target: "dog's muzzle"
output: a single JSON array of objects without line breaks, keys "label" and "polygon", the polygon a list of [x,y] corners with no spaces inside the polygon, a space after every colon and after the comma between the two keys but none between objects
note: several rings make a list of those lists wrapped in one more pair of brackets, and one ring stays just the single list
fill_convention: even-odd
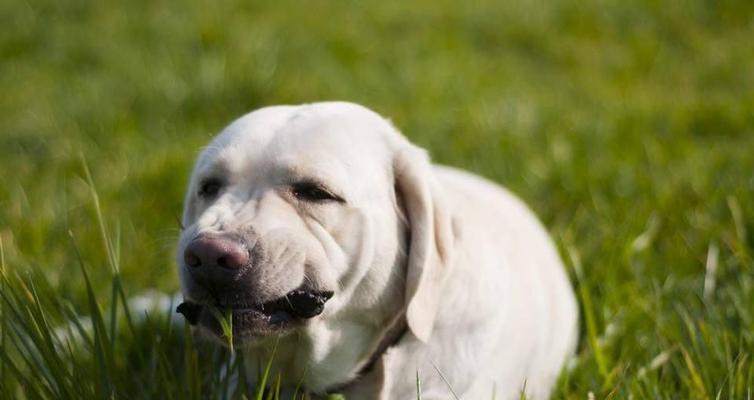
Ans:
[{"label": "dog's muzzle", "polygon": [[234,337],[261,336],[284,330],[321,314],[324,310],[325,303],[334,295],[332,291],[313,289],[305,284],[279,297],[271,299],[261,297],[255,288],[259,283],[253,276],[253,256],[245,241],[231,234],[201,235],[188,244],[184,252],[184,263],[196,287],[187,294],[191,300],[180,304],[176,310],[192,325],[202,327],[219,336],[224,335],[221,320],[231,318]]}]

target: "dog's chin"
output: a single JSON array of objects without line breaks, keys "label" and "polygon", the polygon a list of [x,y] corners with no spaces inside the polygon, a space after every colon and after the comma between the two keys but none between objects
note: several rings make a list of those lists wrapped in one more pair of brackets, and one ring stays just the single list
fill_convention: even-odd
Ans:
[{"label": "dog's chin", "polygon": [[270,336],[277,336],[285,334],[304,324],[308,320],[314,318],[323,312],[325,303],[334,294],[329,291],[315,291],[298,289],[291,292],[275,300],[259,304],[218,304],[212,305],[187,301],[178,306],[176,311],[182,314],[190,324],[196,328],[205,336],[211,340],[227,346],[229,341],[227,335],[228,331],[232,332],[232,341],[234,346],[240,346],[251,345]]}]

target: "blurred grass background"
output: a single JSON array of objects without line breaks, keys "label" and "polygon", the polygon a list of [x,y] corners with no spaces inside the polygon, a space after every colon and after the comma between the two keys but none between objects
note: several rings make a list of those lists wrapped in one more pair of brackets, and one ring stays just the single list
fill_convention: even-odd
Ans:
[{"label": "blurred grass background", "polygon": [[82,154],[91,168],[111,235],[119,242],[122,280],[127,294],[154,287],[171,293],[178,288],[173,259],[184,187],[194,155],[229,121],[263,105],[337,99],[359,102],[387,116],[414,141],[429,150],[436,161],[472,170],[510,187],[532,205],[558,241],[581,296],[585,320],[579,356],[562,382],[556,396],[582,398],[590,390],[602,397],[751,397],[754,375],[754,261],[754,2],[727,0],[634,1],[594,0],[354,2],[246,2],[148,1],[108,2],[0,1],[0,233],[7,267],[44,275],[56,293],[78,305],[86,304],[86,292],[67,231],[72,231],[91,270],[95,291],[106,299],[111,275],[81,163]]}]

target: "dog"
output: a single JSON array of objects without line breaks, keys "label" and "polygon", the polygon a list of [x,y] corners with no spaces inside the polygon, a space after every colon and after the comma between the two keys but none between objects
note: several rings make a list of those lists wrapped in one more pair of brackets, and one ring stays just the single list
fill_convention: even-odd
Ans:
[{"label": "dog", "polygon": [[[198,156],[188,185],[177,254],[177,267],[185,302],[177,308],[200,334],[224,346],[229,343],[244,352],[249,377],[256,377],[274,351],[272,374],[280,374],[287,390],[300,384],[316,396],[338,391],[348,399],[416,399],[419,390],[423,399],[512,399],[524,393],[530,398],[547,399],[568,357],[575,351],[578,331],[578,307],[563,264],[549,236],[534,214],[510,192],[483,178],[452,168],[432,165],[426,152],[408,141],[387,119],[360,105],[344,102],[325,102],[293,106],[271,106],[254,111],[229,124]],[[230,317],[233,329],[223,329],[218,314]]]}]

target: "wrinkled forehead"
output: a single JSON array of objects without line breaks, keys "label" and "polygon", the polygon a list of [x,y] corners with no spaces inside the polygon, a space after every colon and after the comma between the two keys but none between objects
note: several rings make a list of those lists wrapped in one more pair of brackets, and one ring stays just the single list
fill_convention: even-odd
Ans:
[{"label": "wrinkled forehead", "polygon": [[274,168],[296,172],[328,175],[331,179],[340,181],[354,175],[366,178],[375,173],[375,166],[389,165],[391,142],[397,134],[392,126],[377,114],[362,107],[346,103],[319,103],[314,105],[269,107],[248,114],[234,122],[212,141],[199,158],[195,173],[202,175],[210,173],[232,174],[253,169],[259,172]]}]

